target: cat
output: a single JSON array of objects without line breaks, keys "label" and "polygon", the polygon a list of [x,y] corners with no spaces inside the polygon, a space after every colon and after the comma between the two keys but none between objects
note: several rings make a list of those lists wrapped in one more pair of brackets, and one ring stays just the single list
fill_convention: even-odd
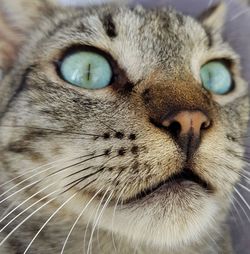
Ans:
[{"label": "cat", "polygon": [[242,141],[247,129],[249,110],[247,83],[241,76],[239,57],[221,35],[226,9],[223,3],[210,8],[196,20],[170,8],[152,9],[115,3],[100,6],[84,7],[60,7],[54,1],[2,0],[0,4],[1,16],[0,23],[1,43],[6,46],[0,48],[0,64],[4,72],[0,87],[0,202],[1,209],[0,228],[0,254],[33,253],[70,253],[169,254],[226,254],[233,253],[229,231],[226,221],[232,201],[234,187],[244,172],[244,148]]}]

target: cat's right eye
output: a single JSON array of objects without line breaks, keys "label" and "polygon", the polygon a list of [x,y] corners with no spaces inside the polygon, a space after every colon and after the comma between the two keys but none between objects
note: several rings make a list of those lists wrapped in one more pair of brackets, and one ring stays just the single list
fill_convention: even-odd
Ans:
[{"label": "cat's right eye", "polygon": [[94,52],[88,51],[78,51],[67,56],[63,59],[59,70],[61,77],[66,81],[72,85],[80,87],[87,89],[100,89],[105,87],[109,85],[111,81],[112,77],[112,70],[110,65],[108,61],[105,57],[100,54]]},{"label": "cat's right eye", "polygon": [[212,61],[202,66],[202,67],[200,71],[200,75],[204,88],[205,88],[215,94],[220,95],[224,95],[232,91],[233,87],[233,82],[231,74],[227,66],[220,61]]}]

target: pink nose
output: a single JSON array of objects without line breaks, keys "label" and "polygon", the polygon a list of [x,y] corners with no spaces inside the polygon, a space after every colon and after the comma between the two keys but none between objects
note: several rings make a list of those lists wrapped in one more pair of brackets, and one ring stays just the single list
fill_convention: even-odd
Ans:
[{"label": "pink nose", "polygon": [[199,137],[202,129],[207,129],[210,125],[210,121],[206,115],[203,112],[199,111],[181,111],[176,114],[164,120],[162,123],[163,126],[169,128],[174,125],[178,125],[179,130],[177,135],[180,136],[184,136],[190,134],[188,133],[193,133],[191,134]]}]

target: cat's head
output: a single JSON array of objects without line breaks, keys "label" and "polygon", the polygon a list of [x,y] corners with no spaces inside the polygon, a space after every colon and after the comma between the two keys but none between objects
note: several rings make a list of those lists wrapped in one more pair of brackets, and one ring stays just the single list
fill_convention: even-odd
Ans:
[{"label": "cat's head", "polygon": [[[2,17],[10,33],[21,34],[20,41],[5,40],[13,54],[5,54],[6,73],[0,87],[1,137],[2,160],[9,171],[30,182],[39,181],[36,185],[45,195],[55,190],[60,194],[56,199],[59,204],[77,192],[77,196],[72,201],[68,211],[80,213],[84,205],[91,201],[83,216],[92,219],[100,202],[106,203],[99,226],[126,236],[131,239],[161,246],[174,247],[200,239],[222,219],[228,207],[235,183],[239,180],[243,163],[242,156],[243,152],[242,137],[246,130],[249,110],[246,82],[241,78],[239,57],[221,37],[225,5],[220,5],[209,10],[198,21],[169,9],[147,10],[141,7],[122,7],[109,5],[89,8],[63,8],[41,1],[11,1],[19,8],[16,13],[7,0],[0,4],[5,11]],[[15,29],[10,29],[14,23]]]}]

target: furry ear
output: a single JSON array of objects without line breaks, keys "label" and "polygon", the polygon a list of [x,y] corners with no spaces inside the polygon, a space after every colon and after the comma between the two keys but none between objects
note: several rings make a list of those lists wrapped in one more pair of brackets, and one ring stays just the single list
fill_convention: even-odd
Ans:
[{"label": "furry ear", "polygon": [[25,37],[25,34],[30,31],[42,14],[47,11],[51,5],[52,0],[51,1],[45,0],[0,0],[0,68],[3,72],[7,70],[11,65],[16,56],[21,45]]},{"label": "furry ear", "polygon": [[200,21],[203,25],[214,33],[220,34],[222,33],[225,22],[227,10],[226,4],[222,2],[212,7],[211,7],[203,13],[200,15],[199,19]]}]

